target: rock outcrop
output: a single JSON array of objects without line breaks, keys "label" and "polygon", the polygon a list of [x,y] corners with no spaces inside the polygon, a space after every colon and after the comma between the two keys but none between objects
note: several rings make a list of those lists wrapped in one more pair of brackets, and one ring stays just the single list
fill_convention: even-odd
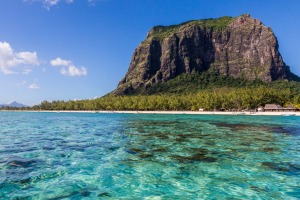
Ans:
[{"label": "rock outcrop", "polygon": [[238,78],[244,78],[250,80],[258,79],[268,82],[279,79],[289,79],[290,69],[284,62],[278,50],[278,41],[271,29],[263,25],[262,22],[246,14],[235,18],[229,17],[224,17],[217,19],[210,19],[191,21],[179,25],[171,26],[158,26],[151,29],[148,34],[146,40],[139,45],[134,52],[128,71],[125,76],[120,82],[114,93],[122,95],[127,93],[140,87],[146,87],[154,83],[165,82],[183,73],[202,72],[207,71],[216,74]]}]

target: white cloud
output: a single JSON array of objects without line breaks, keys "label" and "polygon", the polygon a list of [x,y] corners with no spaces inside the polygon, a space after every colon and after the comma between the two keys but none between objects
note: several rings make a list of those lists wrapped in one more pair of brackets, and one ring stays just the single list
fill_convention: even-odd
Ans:
[{"label": "white cloud", "polygon": [[32,84],[31,84],[27,87],[30,89],[39,89],[40,87],[40,86],[34,83]]},{"label": "white cloud", "polygon": [[[36,2],[40,2],[44,4],[44,6],[48,7],[52,6],[57,5],[59,1],[62,1],[60,0],[24,0],[22,1],[32,3]],[[66,2],[69,2],[69,0],[66,0]]]},{"label": "white cloud", "polygon": [[86,76],[87,74],[87,69],[84,67],[82,67],[78,68],[72,65],[67,67],[62,68],[60,72],[61,72],[62,75],[71,76]]},{"label": "white cloud", "polygon": [[72,61],[68,60],[65,60],[58,57],[58,58],[55,59],[50,61],[50,64],[53,66],[57,67],[61,67],[60,73],[63,75],[68,76],[74,77],[75,76],[86,76],[88,72],[87,73],[87,68],[83,67],[77,67],[74,65],[73,65]]},{"label": "white cloud", "polygon": [[66,66],[64,67],[71,65],[72,62],[71,61],[62,59],[58,57],[58,58],[55,59],[50,61],[50,64],[53,66]]},{"label": "white cloud", "polygon": [[[26,65],[37,65],[39,64],[37,54],[36,52],[15,52],[12,48],[9,43],[5,42],[0,42],[0,73],[7,74],[12,74],[16,73],[13,69],[17,67],[23,66]],[[28,66],[25,68],[29,68]]]},{"label": "white cloud", "polygon": [[53,6],[51,5],[55,5],[60,1],[58,0],[44,0],[45,3],[50,5]]}]

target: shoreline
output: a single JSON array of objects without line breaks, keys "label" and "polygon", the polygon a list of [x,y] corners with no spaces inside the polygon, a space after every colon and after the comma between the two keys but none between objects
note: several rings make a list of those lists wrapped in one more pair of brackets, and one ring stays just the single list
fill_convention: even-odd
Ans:
[{"label": "shoreline", "polygon": [[1,110],[0,112],[29,112],[40,113],[38,112],[45,113],[93,113],[98,114],[96,113],[103,114],[177,114],[198,115],[237,115],[258,116],[300,116],[300,112],[251,112],[247,111],[243,112],[238,112],[218,111],[100,111],[96,110],[92,111],[79,110],[81,111],[73,110],[43,110]]}]

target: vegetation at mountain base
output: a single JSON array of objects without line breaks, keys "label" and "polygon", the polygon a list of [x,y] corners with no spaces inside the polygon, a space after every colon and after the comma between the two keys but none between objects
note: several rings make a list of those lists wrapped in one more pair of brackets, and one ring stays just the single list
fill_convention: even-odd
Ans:
[{"label": "vegetation at mountain base", "polygon": [[300,95],[294,95],[291,89],[286,88],[282,89],[270,88],[263,86],[256,88],[217,88],[210,90],[203,90],[196,93],[182,94],[166,94],[144,95],[120,96],[109,95],[98,99],[90,100],[68,101],[55,101],[51,102],[45,101],[35,108],[45,110],[146,110],[197,110],[201,108],[207,110],[230,110],[235,109],[239,110],[250,109],[254,109],[261,105],[264,105],[270,103],[274,103],[282,105],[294,104],[300,108]]},{"label": "vegetation at mountain base", "polygon": [[300,109],[300,82],[292,81],[284,81],[264,82],[260,80],[249,81],[241,78],[236,79],[229,77],[206,73],[200,74],[197,73],[193,74],[183,74],[167,82],[154,84],[146,89],[137,94],[125,95],[115,95],[111,93],[103,97],[95,99],[62,101],[44,101],[39,105],[29,108],[23,108],[21,109],[44,110],[141,110],[145,111],[150,110],[191,110],[195,111],[200,109],[211,110],[238,110],[253,109],[266,104],[274,103],[282,105],[286,105],[293,104]]}]

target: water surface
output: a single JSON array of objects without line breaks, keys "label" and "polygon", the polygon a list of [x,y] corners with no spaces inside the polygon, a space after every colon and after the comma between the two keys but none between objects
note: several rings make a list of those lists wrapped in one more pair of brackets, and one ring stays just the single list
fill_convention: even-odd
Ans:
[{"label": "water surface", "polygon": [[0,112],[0,199],[130,199],[300,199],[300,117],[262,116],[183,115],[131,114],[65,113],[28,113]]}]

